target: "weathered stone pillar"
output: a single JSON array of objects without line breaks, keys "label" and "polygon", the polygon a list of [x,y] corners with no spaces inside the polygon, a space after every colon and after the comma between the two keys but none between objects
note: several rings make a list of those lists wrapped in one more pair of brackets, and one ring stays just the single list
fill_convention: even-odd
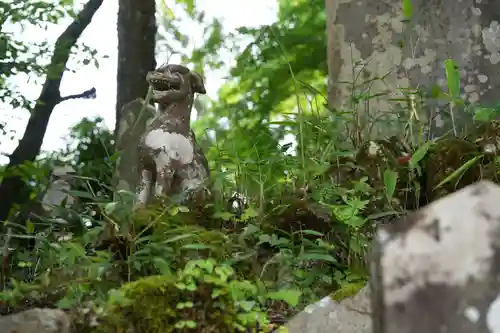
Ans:
[{"label": "weathered stone pillar", "polygon": [[120,152],[120,156],[117,165],[115,177],[116,191],[123,190],[129,192],[135,193],[140,177],[140,172],[138,169],[139,142],[146,129],[147,122],[155,115],[156,111],[154,107],[149,105],[144,109],[144,100],[139,98],[124,105],[120,119],[119,129],[116,140],[116,150]]},{"label": "weathered stone pillar", "polygon": [[[389,98],[397,98],[401,89],[429,89],[437,83],[445,92],[446,80],[443,62],[449,58],[453,59],[461,70],[462,88],[462,96],[469,102],[490,105],[498,101],[498,92],[500,88],[500,78],[497,74],[500,68],[500,2],[488,0],[451,0],[445,1],[411,0],[413,10],[410,22],[404,23],[402,0],[373,1],[369,0],[325,0],[339,5],[326,6],[331,10],[336,10],[336,22],[338,30],[341,56],[338,60],[341,65],[336,73],[330,72],[330,79],[337,82],[356,81],[356,85],[366,90],[366,94],[389,93],[389,96],[380,96],[371,100],[367,109],[377,112],[394,111],[394,103],[389,102]],[[341,100],[345,103],[351,94],[351,85],[344,83],[337,83],[342,87]],[[438,104],[430,113],[434,117]],[[329,69],[337,68],[329,63]]]},{"label": "weathered stone pillar", "polygon": [[500,187],[488,181],[483,181],[463,189],[424,208],[407,219],[380,227],[375,238],[375,251],[372,275],[372,303],[374,333],[417,333],[430,332],[477,333],[496,332],[500,331],[500,236]]}]

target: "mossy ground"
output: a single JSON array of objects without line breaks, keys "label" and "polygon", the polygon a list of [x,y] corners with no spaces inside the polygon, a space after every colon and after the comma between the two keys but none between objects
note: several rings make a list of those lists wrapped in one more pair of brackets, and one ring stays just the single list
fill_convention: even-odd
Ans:
[{"label": "mossy ground", "polygon": [[236,279],[231,268],[223,265],[215,265],[214,261],[207,261],[190,262],[184,270],[175,275],[159,275],[146,277],[124,285],[110,298],[105,316],[98,332],[103,333],[118,333],[131,331],[135,333],[202,332],[214,332],[229,333],[244,331],[253,325],[267,324],[264,314],[255,297],[256,289],[250,282]]}]

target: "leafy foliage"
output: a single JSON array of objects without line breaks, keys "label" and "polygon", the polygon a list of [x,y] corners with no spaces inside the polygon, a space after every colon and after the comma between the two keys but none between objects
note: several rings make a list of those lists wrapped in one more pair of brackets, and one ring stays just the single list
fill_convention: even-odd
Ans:
[{"label": "leafy foliage", "polygon": [[[73,0],[33,1],[7,1],[0,3],[0,50],[0,102],[9,104],[15,109],[22,109],[29,110],[33,107],[34,103],[23,95],[10,79],[14,77],[28,77],[35,80],[45,73],[48,62],[47,54],[51,54],[53,46],[47,41],[31,41],[27,43],[19,37],[25,29],[45,29],[50,26],[58,23],[63,19],[75,16]],[[80,51],[95,56],[95,51],[83,45],[79,45]]]}]

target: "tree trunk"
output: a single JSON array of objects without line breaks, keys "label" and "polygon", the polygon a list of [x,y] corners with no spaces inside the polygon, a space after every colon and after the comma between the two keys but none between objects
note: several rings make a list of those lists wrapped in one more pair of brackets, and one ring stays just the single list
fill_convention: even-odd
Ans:
[{"label": "tree trunk", "polygon": [[342,102],[341,89],[339,89],[337,81],[343,64],[342,60],[339,40],[343,33],[342,26],[338,26],[336,23],[338,4],[339,6],[339,0],[325,0],[326,22],[327,46],[328,81],[328,86],[327,101],[330,108],[337,108],[341,106]]},{"label": "tree trunk", "polygon": [[154,0],[119,0],[118,23],[118,58],[117,81],[116,121],[115,126],[115,138],[118,131],[121,115],[121,111],[124,105],[133,100],[146,97],[148,88],[148,84],[145,78],[148,71],[152,70],[156,67],[155,54],[155,46],[157,29],[155,17],[156,5]]},{"label": "tree trunk", "polygon": [[62,78],[71,50],[102,4],[104,0],[89,0],[82,10],[75,19],[57,39],[50,64],[47,69],[46,78],[41,93],[31,114],[24,134],[17,147],[10,156],[10,160],[5,172],[6,176],[0,185],[0,221],[6,221],[14,205],[27,201],[30,192],[24,190],[25,186],[23,179],[14,173],[15,169],[27,161],[34,161],[40,151],[49,120],[54,107],[62,101],[70,98],[87,97],[96,91],[92,89],[75,97],[60,97],[60,86]]}]

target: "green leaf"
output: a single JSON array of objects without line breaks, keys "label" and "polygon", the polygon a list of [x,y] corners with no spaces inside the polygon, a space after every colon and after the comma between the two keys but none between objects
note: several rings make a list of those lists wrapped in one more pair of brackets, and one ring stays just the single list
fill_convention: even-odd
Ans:
[{"label": "green leaf", "polygon": [[371,202],[368,200],[361,200],[360,198],[356,197],[345,200],[345,201],[348,205],[356,210],[356,212],[360,211],[366,208],[366,206]]},{"label": "green leaf", "polygon": [[403,0],[402,3],[403,11],[403,15],[408,19],[412,17],[413,10],[412,5],[412,4],[411,0]]},{"label": "green leaf", "polygon": [[179,211],[183,213],[186,213],[190,211],[188,207],[184,206],[178,206]]},{"label": "green leaf", "polygon": [[176,216],[179,212],[179,207],[177,206],[173,206],[175,207],[172,207],[168,210],[170,211],[168,211],[171,216]]},{"label": "green leaf", "polygon": [[458,67],[455,62],[451,59],[448,59],[444,61],[445,66],[445,70],[447,79],[447,83],[449,92],[449,97],[453,100],[458,99],[460,92],[460,75],[458,69]]},{"label": "green leaf", "polygon": [[167,19],[172,21],[176,19],[175,14],[171,7],[169,6],[165,0],[162,0],[159,2],[159,6],[161,15]]},{"label": "green leaf", "polygon": [[366,218],[359,216],[360,210],[358,207],[364,208],[364,201],[360,201],[352,200],[349,205],[333,205],[332,209],[335,216],[339,221],[347,225],[354,227],[358,227],[364,225],[368,221]]},{"label": "green leaf", "polygon": [[398,173],[392,170],[385,170],[384,173],[383,178],[384,176],[385,193],[386,197],[389,202],[391,201],[395,191],[398,177]]},{"label": "green leaf", "polygon": [[170,238],[162,242],[165,244],[179,241],[180,240],[181,240],[193,237],[195,235],[191,234],[182,234]]},{"label": "green leaf", "polygon": [[300,256],[300,260],[315,261],[325,261],[335,263],[339,262],[334,258],[334,257],[328,254],[321,253],[307,252],[301,255]]},{"label": "green leaf", "polygon": [[170,263],[168,262],[163,258],[159,257],[155,257],[153,260],[153,263],[154,265],[162,275],[166,275],[171,274],[171,272]]},{"label": "green leaf", "polygon": [[364,225],[368,220],[368,219],[355,215],[357,216],[353,216],[349,219],[343,221],[341,221],[347,225],[354,227],[360,227]]},{"label": "green leaf", "polygon": [[216,262],[212,260],[201,260],[198,262],[198,266],[208,272],[211,273],[213,272]]},{"label": "green leaf", "polygon": [[126,296],[124,291],[119,289],[112,289],[108,291],[108,302],[111,304],[124,304],[127,300]]},{"label": "green leaf", "polygon": [[317,236],[321,237],[325,235],[324,234],[320,232],[308,229],[304,230],[300,230],[293,233],[300,233],[310,235]]},{"label": "green leaf", "polygon": [[354,238],[351,238],[349,242],[349,249],[353,252],[357,254],[361,254],[364,248],[358,239]]},{"label": "green leaf", "polygon": [[208,249],[214,249],[214,247],[206,244],[187,244],[182,246],[183,249],[193,249],[197,250]]},{"label": "green leaf", "polygon": [[250,207],[245,210],[240,219],[242,221],[246,221],[252,218],[258,217],[259,216],[258,212],[254,208]]},{"label": "green leaf", "polygon": [[276,300],[284,301],[285,302],[293,307],[297,306],[299,302],[300,298],[303,292],[297,289],[283,289],[278,291],[268,293],[267,296],[269,299]]},{"label": "green leaf", "polygon": [[409,161],[409,165],[413,168],[417,166],[420,161],[426,156],[427,152],[434,143],[433,139],[429,141],[425,142],[422,146],[419,147],[415,153],[413,153]]},{"label": "green leaf", "polygon": [[27,233],[32,234],[34,233],[35,229],[35,225],[32,221],[28,220],[26,222],[26,229]]},{"label": "green leaf", "polygon": [[62,309],[70,309],[76,302],[76,300],[68,297],[65,297],[61,299],[56,303],[57,308]]},{"label": "green leaf", "polygon": [[257,226],[253,224],[247,224],[244,228],[243,236],[247,237],[251,235],[255,234],[260,231],[260,228]]},{"label": "green leaf", "polygon": [[105,214],[110,215],[116,210],[117,204],[116,202],[112,202],[105,205],[104,210]]},{"label": "green leaf", "polygon": [[234,214],[229,212],[217,212],[213,214],[213,218],[218,219],[220,218],[221,219],[225,221],[230,221],[234,216]]},{"label": "green leaf", "polygon": [[497,113],[495,109],[491,108],[480,108],[474,112],[473,120],[475,121],[484,122],[488,122],[492,120],[494,120],[497,115]]}]

